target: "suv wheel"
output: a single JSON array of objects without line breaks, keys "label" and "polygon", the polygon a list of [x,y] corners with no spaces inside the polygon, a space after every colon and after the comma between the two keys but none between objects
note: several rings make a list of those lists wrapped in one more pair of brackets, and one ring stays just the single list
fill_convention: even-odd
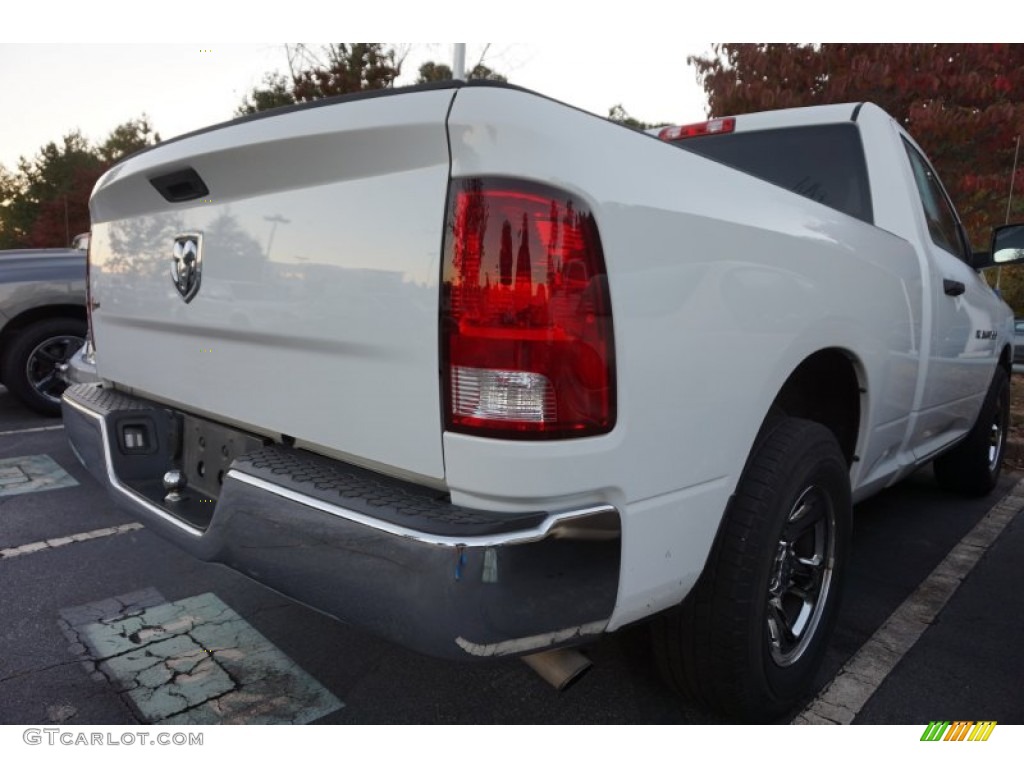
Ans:
[{"label": "suv wheel", "polygon": [[55,416],[60,414],[62,393],[67,386],[65,375],[66,366],[84,342],[87,330],[86,321],[70,318],[51,318],[36,322],[17,331],[11,338],[4,352],[2,363],[3,380],[8,389],[29,408],[44,415]]}]

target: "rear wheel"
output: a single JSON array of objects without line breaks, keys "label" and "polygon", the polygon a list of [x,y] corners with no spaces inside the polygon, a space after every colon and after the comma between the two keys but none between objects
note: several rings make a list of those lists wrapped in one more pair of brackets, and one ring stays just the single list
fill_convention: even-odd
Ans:
[{"label": "rear wheel", "polygon": [[681,606],[663,615],[654,623],[654,644],[660,667],[669,682],[683,693],[727,715],[745,720],[767,720],[788,711],[809,693],[837,613],[850,532],[851,502],[848,467],[833,433],[820,424],[800,419],[784,418],[757,444],[733,497],[701,579]]},{"label": "rear wheel", "polygon": [[65,376],[66,366],[84,342],[87,328],[85,321],[72,318],[49,318],[35,323],[19,330],[12,337],[4,352],[2,363],[3,380],[6,387],[28,407],[42,414],[55,416],[60,414],[60,399],[67,384]]},{"label": "rear wheel", "polygon": [[955,448],[936,459],[933,466],[937,481],[944,489],[973,496],[984,496],[994,488],[999,478],[1009,427],[1010,388],[1009,377],[1005,369],[999,366],[996,370],[976,422],[971,431]]}]

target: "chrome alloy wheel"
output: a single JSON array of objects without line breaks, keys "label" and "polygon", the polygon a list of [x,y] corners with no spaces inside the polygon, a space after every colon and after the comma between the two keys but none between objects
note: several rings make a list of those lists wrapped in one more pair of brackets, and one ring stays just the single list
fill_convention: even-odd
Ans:
[{"label": "chrome alloy wheel", "polygon": [[771,657],[778,666],[787,667],[799,661],[811,643],[828,603],[835,561],[836,531],[836,512],[829,496],[823,489],[812,485],[801,492],[789,513],[781,533],[769,576],[767,615],[767,626]]},{"label": "chrome alloy wheel", "polygon": [[56,404],[60,403],[61,395],[68,385],[66,374],[71,359],[84,342],[83,338],[71,335],[59,335],[44,340],[35,347],[27,358],[25,369],[27,381],[37,393],[48,401]]}]

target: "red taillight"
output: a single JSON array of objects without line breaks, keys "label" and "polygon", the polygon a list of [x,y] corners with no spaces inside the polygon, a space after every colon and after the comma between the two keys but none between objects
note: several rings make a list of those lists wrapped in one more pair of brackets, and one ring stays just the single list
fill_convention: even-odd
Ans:
[{"label": "red taillight", "polygon": [[541,184],[507,179],[470,179],[452,181],[442,280],[441,328],[445,426],[448,430],[493,437],[539,439],[594,435],[611,431],[616,417],[611,307],[603,255],[595,220],[585,205],[572,195]]},{"label": "red taillight", "polygon": [[657,137],[666,141],[672,141],[687,138],[712,134],[729,133],[735,131],[735,118],[722,118],[709,121],[679,126],[671,126],[661,129]]}]

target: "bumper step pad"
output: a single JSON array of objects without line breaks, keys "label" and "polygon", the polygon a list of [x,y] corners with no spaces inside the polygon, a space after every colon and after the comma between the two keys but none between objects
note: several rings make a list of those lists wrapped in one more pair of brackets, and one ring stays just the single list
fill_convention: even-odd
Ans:
[{"label": "bumper step pad", "polygon": [[293,491],[360,514],[423,533],[440,536],[481,536],[515,532],[538,527],[547,515],[542,512],[511,514],[473,510],[453,505],[444,493],[401,481],[383,477],[373,472],[351,465],[325,459],[305,451],[277,446],[269,446],[236,459],[233,469]]}]

